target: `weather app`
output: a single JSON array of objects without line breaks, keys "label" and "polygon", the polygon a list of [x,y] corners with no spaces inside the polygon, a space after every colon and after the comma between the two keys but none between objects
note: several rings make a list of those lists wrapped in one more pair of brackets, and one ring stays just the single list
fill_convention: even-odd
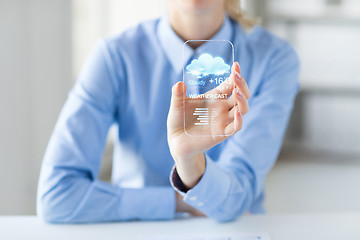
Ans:
[{"label": "weather app", "polygon": [[225,74],[223,73],[228,73],[230,69],[230,66],[224,62],[224,60],[220,57],[215,57],[213,58],[210,54],[204,53],[197,59],[192,60],[191,64],[189,64],[186,68],[189,73],[194,75],[200,78],[204,76],[212,75],[217,76]]},{"label": "weather app", "polygon": [[186,86],[186,94],[187,98],[185,104],[184,124],[185,132],[189,135],[193,136],[198,135],[220,135],[224,134],[222,125],[225,121],[221,117],[221,113],[225,111],[222,106],[226,106],[221,103],[225,101],[230,97],[234,83],[230,83],[229,78],[234,57],[233,52],[233,46],[230,42],[223,40],[215,40],[205,41],[204,39],[205,50],[189,63],[184,66],[183,79]]},{"label": "weather app", "polygon": [[208,53],[203,53],[196,59],[192,60],[190,64],[186,66],[186,70],[185,83],[188,88],[188,97],[193,98],[227,98],[229,94],[217,94],[209,92],[210,90],[219,86],[227,81],[230,74],[230,70],[231,68],[229,64],[226,64],[222,58],[218,56],[212,56]]}]

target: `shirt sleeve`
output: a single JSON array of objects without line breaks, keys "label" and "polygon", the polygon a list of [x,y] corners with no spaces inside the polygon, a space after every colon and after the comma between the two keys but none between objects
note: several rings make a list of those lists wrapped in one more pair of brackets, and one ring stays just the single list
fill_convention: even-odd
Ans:
[{"label": "shirt sleeve", "polygon": [[121,81],[124,77],[119,70],[122,66],[122,61],[112,54],[105,41],[101,41],[92,53],[80,74],[76,84],[70,93],[60,115],[50,140],[43,160],[38,188],[37,203],[38,215],[46,221],[51,222],[71,223],[117,221],[138,219],[142,220],[155,219],[173,219],[175,214],[175,193],[171,187],[155,187],[139,189],[131,189],[121,188],[98,180],[101,159],[105,144],[108,131],[116,116],[119,102],[122,101]]},{"label": "shirt sleeve", "polygon": [[206,163],[206,169],[198,184],[189,190],[184,187],[175,169],[171,172],[170,181],[175,190],[184,196],[184,201],[214,219],[221,222],[233,220],[245,212],[256,212],[252,207],[262,197],[265,177],[275,162],[281,147],[282,141],[293,106],[294,99],[299,89],[298,79],[299,71],[299,62],[296,54],[289,44],[284,43],[271,57],[259,88],[249,101],[250,111],[244,117],[243,128],[223,143],[220,153],[212,155],[212,149],[205,153]]}]

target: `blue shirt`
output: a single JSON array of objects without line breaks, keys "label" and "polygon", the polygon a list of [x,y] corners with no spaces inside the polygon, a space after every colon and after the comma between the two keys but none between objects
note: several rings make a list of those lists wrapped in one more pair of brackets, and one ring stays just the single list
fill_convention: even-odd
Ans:
[{"label": "blue shirt", "polygon": [[[171,219],[175,218],[175,190],[181,192],[185,201],[210,217],[219,221],[231,220],[248,211],[254,213],[263,212],[263,194],[265,178],[277,158],[296,94],[299,88],[298,81],[299,64],[297,56],[289,44],[277,38],[260,27],[256,27],[249,33],[226,16],[221,28],[212,39],[230,40],[233,44],[235,51],[235,60],[240,63],[242,73],[252,93],[249,103],[250,111],[244,117],[243,128],[233,136],[206,152],[206,170],[199,183],[192,189],[185,193],[177,188],[176,176],[169,177],[174,164],[167,142],[166,123],[171,96],[171,86],[182,79],[182,70],[184,66],[195,53],[191,48],[186,48],[183,56],[183,42],[172,29],[166,17],[142,23],[118,36],[101,41],[95,48],[85,64],[62,110],[44,156],[38,188],[38,214],[48,222],[69,222],[67,223],[117,221],[137,219],[144,220]],[[102,155],[109,129],[112,124],[117,126],[111,185],[98,179]],[[204,53],[209,46],[205,43],[195,50],[197,54]]]}]

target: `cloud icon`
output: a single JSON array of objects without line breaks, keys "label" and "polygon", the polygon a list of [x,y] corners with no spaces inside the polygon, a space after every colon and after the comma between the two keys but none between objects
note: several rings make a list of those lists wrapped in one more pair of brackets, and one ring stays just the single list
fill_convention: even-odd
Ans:
[{"label": "cloud icon", "polygon": [[221,75],[227,72],[229,72],[230,68],[230,66],[224,62],[224,61],[221,57],[217,57],[213,58],[210,54],[202,54],[198,59],[194,59],[186,68],[186,70],[190,73],[194,75],[200,76],[204,76],[212,74],[217,75]]}]

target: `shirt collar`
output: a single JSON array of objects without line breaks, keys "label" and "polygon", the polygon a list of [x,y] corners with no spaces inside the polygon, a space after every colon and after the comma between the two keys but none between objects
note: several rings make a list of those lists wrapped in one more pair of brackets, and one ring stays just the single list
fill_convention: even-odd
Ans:
[{"label": "shirt collar", "polygon": [[[160,20],[158,25],[157,34],[159,38],[160,43],[176,73],[180,73],[185,65],[189,61],[192,56],[197,56],[206,51],[209,46],[209,42],[203,44],[195,50],[187,45],[186,44],[184,48],[184,42],[174,31],[171,27],[168,18],[165,14]],[[229,16],[225,15],[223,24],[220,29],[210,40],[226,40],[231,41],[232,35],[233,35],[231,23]],[[221,53],[223,49],[218,49],[218,55],[222,55]]]}]

